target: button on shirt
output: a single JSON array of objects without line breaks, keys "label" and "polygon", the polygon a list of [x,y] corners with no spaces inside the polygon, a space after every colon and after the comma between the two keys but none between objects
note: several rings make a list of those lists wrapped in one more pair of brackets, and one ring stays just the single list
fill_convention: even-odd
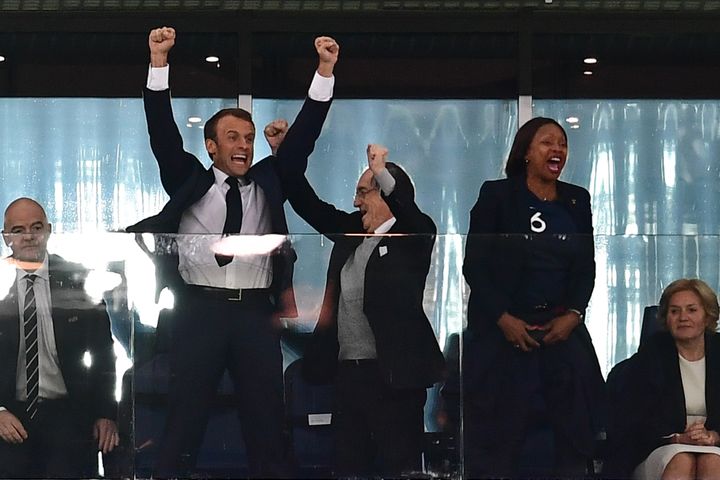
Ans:
[{"label": "button on shirt", "polygon": [[16,283],[18,303],[18,312],[20,339],[18,354],[16,390],[16,399],[24,402],[27,398],[26,350],[23,331],[23,315],[27,280],[26,276],[31,273],[37,276],[34,283],[34,288],[37,311],[39,370],[39,398],[54,399],[65,397],[68,393],[60,369],[51,313],[51,297],[49,281],[48,259],[46,255],[41,267],[34,272],[27,272],[21,269],[16,270]]},{"label": "button on shirt", "polygon": [[[271,256],[265,255],[235,256],[231,263],[222,267],[218,266],[212,246],[223,237],[216,234],[223,231],[226,214],[226,194],[230,187],[225,181],[228,175],[212,166],[215,182],[201,199],[186,210],[182,215],[179,230],[180,235],[177,240],[179,255],[179,272],[184,281],[189,284],[228,288],[268,288],[272,281],[272,267]],[[239,186],[242,200],[243,212],[241,234],[254,234],[259,235],[272,233],[271,217],[263,190],[254,182]]]},{"label": "button on shirt", "polygon": [[[226,214],[225,194],[230,187],[224,182],[228,175],[212,166],[215,182],[202,198],[183,213],[178,233],[183,234],[178,237],[179,266],[178,270],[184,281],[188,284],[237,289],[250,288],[268,288],[272,282],[272,266],[271,257],[267,255],[236,256],[230,263],[222,267],[218,266],[212,247],[221,238]],[[243,209],[243,216],[241,234],[258,235],[273,233],[269,209],[262,188],[253,182],[240,186]],[[311,85],[308,92],[308,97],[316,101],[328,101],[333,97],[334,77],[324,77],[315,72]],[[148,71],[147,88],[154,91],[169,89],[169,66],[157,68],[150,66]]]}]

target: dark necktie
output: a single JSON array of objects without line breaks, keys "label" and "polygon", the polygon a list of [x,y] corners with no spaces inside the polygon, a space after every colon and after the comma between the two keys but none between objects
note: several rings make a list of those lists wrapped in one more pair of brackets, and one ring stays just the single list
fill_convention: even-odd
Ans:
[{"label": "dark necktie", "polygon": [[[228,177],[225,181],[230,187],[226,195],[226,217],[222,235],[235,234],[240,233],[242,222],[242,201],[237,178],[233,177]],[[227,265],[232,261],[233,256],[215,254],[215,258],[220,267]]]},{"label": "dark necktie", "polygon": [[27,403],[26,412],[31,420],[37,412],[37,405],[39,385],[39,371],[37,310],[34,289],[34,282],[38,275],[30,274],[25,277],[27,281],[23,314],[26,357],[27,391]]}]

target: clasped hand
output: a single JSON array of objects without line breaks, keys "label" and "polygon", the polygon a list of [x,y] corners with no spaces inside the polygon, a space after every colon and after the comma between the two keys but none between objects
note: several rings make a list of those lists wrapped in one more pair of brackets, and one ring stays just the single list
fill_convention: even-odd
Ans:
[{"label": "clasped hand", "polygon": [[554,318],[544,325],[531,325],[522,320],[508,313],[504,313],[497,322],[505,337],[513,346],[527,352],[540,347],[540,343],[533,338],[530,333],[532,331],[541,331],[545,332],[542,340],[543,344],[550,345],[565,341],[579,323],[579,315],[574,312],[568,312],[564,314]]},{"label": "clasped hand", "polygon": [[685,432],[676,435],[676,443],[705,446],[714,446],[720,444],[720,435],[715,431],[706,429],[703,421],[697,421],[687,426]]}]

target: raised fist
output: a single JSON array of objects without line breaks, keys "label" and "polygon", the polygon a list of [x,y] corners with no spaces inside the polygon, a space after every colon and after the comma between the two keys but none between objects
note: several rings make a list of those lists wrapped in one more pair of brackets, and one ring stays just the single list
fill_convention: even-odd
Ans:
[{"label": "raised fist", "polygon": [[264,135],[272,151],[273,156],[277,153],[277,150],[284,139],[289,127],[288,122],[284,119],[276,119],[264,127]]},{"label": "raised fist", "polygon": [[162,55],[166,56],[172,47],[174,46],[176,34],[174,28],[170,27],[162,27],[151,30],[148,41],[151,55]]},{"label": "raised fist", "polygon": [[371,171],[376,174],[382,171],[385,167],[387,159],[388,153],[388,149],[382,145],[374,144],[368,144],[367,149],[368,165]]},{"label": "raised fist", "polygon": [[315,39],[314,43],[319,59],[320,63],[326,63],[333,65],[337,62],[340,48],[338,44],[333,38],[325,36],[320,36]]}]

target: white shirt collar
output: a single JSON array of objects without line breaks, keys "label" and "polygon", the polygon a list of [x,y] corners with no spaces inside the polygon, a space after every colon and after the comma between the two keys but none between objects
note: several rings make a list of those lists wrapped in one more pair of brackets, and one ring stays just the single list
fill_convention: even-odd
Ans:
[{"label": "white shirt collar", "polygon": [[[215,185],[220,188],[228,185],[225,182],[229,175],[217,168],[213,164],[212,169],[214,174],[215,180]],[[238,181],[241,187],[249,185],[250,181],[248,177],[239,177]]]},{"label": "white shirt collar", "polygon": [[21,268],[16,268],[17,278],[18,281],[22,280],[29,274],[33,274],[41,278],[46,281],[49,281],[49,259],[47,253],[46,253],[42,263],[34,272],[30,272],[26,271]]},{"label": "white shirt collar", "polygon": [[396,222],[396,217],[392,217],[386,221],[377,228],[375,229],[374,233],[377,234],[384,234],[388,232],[394,225]]}]

